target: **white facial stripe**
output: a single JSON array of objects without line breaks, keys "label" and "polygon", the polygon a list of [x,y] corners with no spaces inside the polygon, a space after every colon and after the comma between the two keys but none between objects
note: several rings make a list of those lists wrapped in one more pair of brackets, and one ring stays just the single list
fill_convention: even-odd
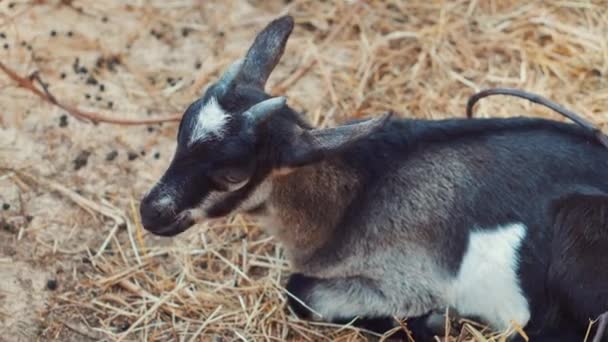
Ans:
[{"label": "white facial stripe", "polygon": [[[267,179],[249,194],[238,207],[233,210],[233,212],[240,212],[252,209],[260,205],[267,200],[271,193],[272,187],[271,179]],[[190,210],[196,222],[198,222],[206,218],[206,212],[215,205],[230,196],[230,193],[226,192],[211,192],[199,206]]]},{"label": "white facial stripe", "polygon": [[220,137],[225,133],[226,126],[230,118],[230,115],[222,109],[215,97],[212,97],[201,108],[198,114],[197,121],[190,138],[190,144],[207,139],[213,135]]},{"label": "white facial stripe", "polygon": [[522,326],[526,325],[530,317],[530,312],[528,303],[522,292],[517,274],[518,254],[521,243],[526,233],[526,227],[522,224],[511,224],[490,230],[471,232],[470,235],[468,248],[464,256],[459,273],[452,286],[450,293],[450,299],[451,303],[461,315],[477,315],[485,320],[495,328],[505,330],[511,326],[511,319]]},{"label": "white facial stripe", "polygon": [[249,196],[249,197],[244,200],[241,204],[237,210],[250,210],[255,208],[259,206],[266,201],[271,194],[272,190],[272,179],[268,178],[256,187]]}]

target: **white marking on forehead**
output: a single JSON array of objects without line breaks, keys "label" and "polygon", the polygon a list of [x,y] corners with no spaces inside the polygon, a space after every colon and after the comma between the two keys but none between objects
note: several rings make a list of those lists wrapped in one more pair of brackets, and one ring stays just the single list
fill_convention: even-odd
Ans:
[{"label": "white marking on forehead", "polygon": [[212,135],[219,137],[222,137],[225,132],[227,124],[230,118],[230,115],[222,109],[215,97],[211,97],[201,108],[198,114],[197,119],[190,138],[190,144],[207,139]]}]

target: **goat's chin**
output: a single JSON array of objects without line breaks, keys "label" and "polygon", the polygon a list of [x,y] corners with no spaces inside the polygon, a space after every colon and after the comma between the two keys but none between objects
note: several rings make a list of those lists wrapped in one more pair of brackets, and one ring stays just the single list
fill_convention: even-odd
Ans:
[{"label": "goat's chin", "polygon": [[197,223],[196,215],[193,215],[192,212],[189,210],[183,212],[176,216],[175,220],[170,224],[165,226],[152,228],[145,227],[149,232],[155,235],[167,237],[175,236],[185,231],[196,223]]}]

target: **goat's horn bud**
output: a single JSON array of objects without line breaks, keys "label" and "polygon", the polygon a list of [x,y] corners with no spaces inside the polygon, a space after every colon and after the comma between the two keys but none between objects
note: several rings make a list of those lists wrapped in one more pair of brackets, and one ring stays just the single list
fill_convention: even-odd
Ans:
[{"label": "goat's horn bud", "polygon": [[244,114],[246,118],[248,118],[249,122],[255,125],[257,125],[267,120],[273,114],[284,106],[286,102],[286,98],[283,96],[279,97],[276,97],[265,100],[249,108]]},{"label": "goat's horn bud", "polygon": [[244,61],[243,59],[239,59],[232,63],[224,73],[220,79],[216,83],[220,90],[219,91],[221,94],[225,94],[232,84],[238,75]]}]

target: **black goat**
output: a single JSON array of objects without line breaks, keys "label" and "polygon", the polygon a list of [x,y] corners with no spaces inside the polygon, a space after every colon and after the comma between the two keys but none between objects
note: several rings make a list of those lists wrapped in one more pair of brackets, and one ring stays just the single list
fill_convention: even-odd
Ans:
[{"label": "black goat", "polygon": [[142,200],[141,214],[144,227],[155,234],[169,236],[182,232],[201,219],[219,217],[239,211],[260,217],[263,226],[281,242],[294,270],[286,288],[300,300],[290,300],[296,312],[306,317],[338,321],[360,316],[375,324],[386,322],[386,317],[420,317],[452,307],[462,316],[477,317],[497,329],[506,329],[514,322],[522,326],[533,341],[580,341],[590,320],[608,310],[608,150],[598,142],[594,132],[572,125],[546,120],[526,118],[498,119],[459,119],[436,121],[396,119],[389,115],[327,129],[315,129],[286,104],[285,98],[271,98],[264,90],[265,83],[280,58],[293,27],[293,19],[287,15],[270,23],[256,38],[243,61],[237,62],[186,111],[179,129],[176,155],[160,181]]}]

